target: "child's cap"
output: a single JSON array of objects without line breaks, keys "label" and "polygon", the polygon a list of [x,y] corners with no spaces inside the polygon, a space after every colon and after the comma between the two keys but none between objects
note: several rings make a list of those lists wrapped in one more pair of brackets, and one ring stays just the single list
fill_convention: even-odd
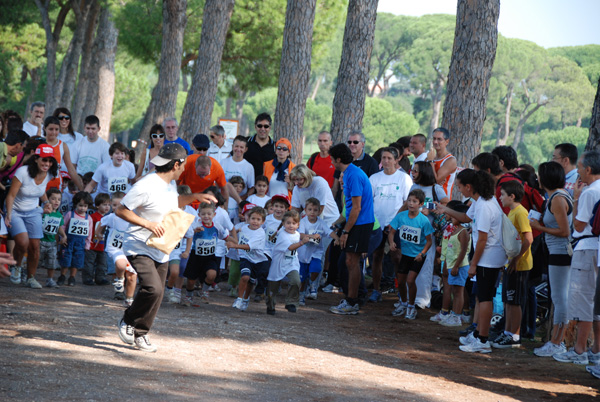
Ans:
[{"label": "child's cap", "polygon": [[274,195],[271,199],[272,202],[274,202],[278,200],[284,201],[288,206],[291,204],[289,199],[288,196],[280,194],[276,194],[278,195]]},{"label": "child's cap", "polygon": [[69,174],[68,173],[68,172],[61,171],[60,174],[62,179],[68,179],[70,180],[71,178]]},{"label": "child's cap", "polygon": [[242,214],[244,214],[249,211],[255,207],[256,207],[256,205],[251,203],[245,204],[242,210]]}]

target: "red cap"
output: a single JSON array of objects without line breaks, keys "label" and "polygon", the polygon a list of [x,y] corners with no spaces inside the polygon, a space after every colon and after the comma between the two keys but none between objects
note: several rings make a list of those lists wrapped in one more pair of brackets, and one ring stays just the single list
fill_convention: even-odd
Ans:
[{"label": "red cap", "polygon": [[290,201],[287,195],[277,194],[272,197],[271,196],[271,201],[282,200],[280,201],[285,201],[289,207],[291,205]]},{"label": "red cap", "polygon": [[47,158],[51,157],[55,159],[54,150],[50,145],[44,144],[40,144],[36,149],[35,154],[39,156],[41,158]]},{"label": "red cap", "polygon": [[253,208],[257,206],[256,205],[251,203],[245,204],[242,210],[242,214],[244,214],[249,211]]},{"label": "red cap", "polygon": [[62,171],[60,172],[61,178],[66,179],[71,179],[70,175],[66,172]]}]

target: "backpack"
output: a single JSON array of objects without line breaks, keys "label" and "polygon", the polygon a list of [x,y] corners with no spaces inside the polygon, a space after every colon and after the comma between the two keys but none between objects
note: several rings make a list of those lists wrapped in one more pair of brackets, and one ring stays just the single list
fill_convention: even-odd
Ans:
[{"label": "backpack", "polygon": [[310,168],[308,169],[312,169],[312,168],[315,162],[316,158],[319,154],[319,152],[316,152],[312,154],[307,162],[306,166]]},{"label": "backpack", "polygon": [[[539,212],[544,211],[544,202],[545,202],[544,198],[539,191],[532,187],[524,180],[517,174],[509,172],[501,177],[498,181],[496,187],[500,188],[501,184],[507,181],[512,180],[517,180],[523,185],[525,193],[524,199],[521,204],[528,210],[533,209]],[[528,201],[525,204],[524,201]]]},{"label": "backpack", "polygon": [[514,225],[508,217],[497,204],[500,209],[502,218],[502,225],[501,223],[502,231],[501,244],[508,258],[511,259],[518,255],[520,252],[522,245],[519,233]]},{"label": "backpack", "polygon": [[599,209],[600,203],[600,199],[594,206],[592,211],[592,216],[589,222],[589,223],[591,227],[592,234],[595,236],[600,236],[600,213]]}]

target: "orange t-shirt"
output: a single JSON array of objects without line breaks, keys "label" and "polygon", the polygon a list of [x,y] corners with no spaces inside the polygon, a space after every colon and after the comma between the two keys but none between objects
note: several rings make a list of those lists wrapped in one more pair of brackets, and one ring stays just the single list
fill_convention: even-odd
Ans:
[{"label": "orange t-shirt", "polygon": [[[200,155],[195,154],[187,157],[184,170],[179,179],[177,184],[184,185],[188,185],[191,189],[192,193],[200,193],[209,187],[213,185],[220,187],[224,187],[226,184],[226,178],[223,170],[220,164],[214,158],[210,157],[211,161],[211,166],[209,174],[201,179],[196,172],[196,161]],[[191,205],[195,207],[199,204],[195,202]]]}]

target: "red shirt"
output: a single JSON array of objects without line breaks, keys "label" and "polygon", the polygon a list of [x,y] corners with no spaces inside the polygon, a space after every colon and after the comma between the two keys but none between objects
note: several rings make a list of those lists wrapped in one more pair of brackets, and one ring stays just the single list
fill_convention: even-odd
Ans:
[{"label": "red shirt", "polygon": [[312,165],[306,165],[318,175],[323,178],[328,182],[330,189],[333,185],[334,181],[334,175],[335,169],[332,163],[330,156],[325,157],[321,157],[319,152],[317,154]]},{"label": "red shirt", "polygon": [[98,212],[96,212],[89,216],[92,218],[93,225],[91,230],[92,232],[92,240],[90,244],[90,250],[96,251],[100,251],[100,252],[104,251],[105,246],[105,242],[103,238],[100,242],[96,242],[95,235],[96,229],[99,228],[99,223],[103,216]]}]

